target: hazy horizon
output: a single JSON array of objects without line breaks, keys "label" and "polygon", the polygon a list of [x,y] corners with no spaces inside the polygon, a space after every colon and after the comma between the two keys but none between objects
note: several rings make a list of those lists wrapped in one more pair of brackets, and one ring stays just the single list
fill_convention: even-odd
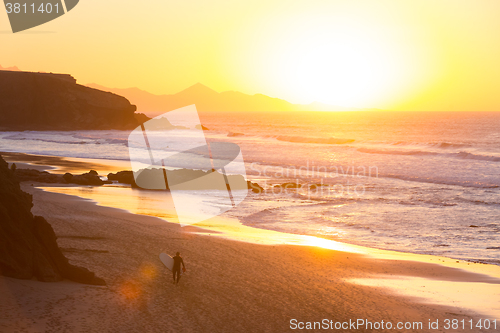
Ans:
[{"label": "hazy horizon", "polygon": [[0,26],[3,50],[0,62],[4,67],[16,66],[27,71],[71,73],[81,82],[95,82],[107,87],[138,87],[154,94],[172,94],[201,81],[216,91],[239,91],[250,95],[259,93],[289,101],[295,104],[308,104],[315,101],[327,104],[359,108],[374,108],[391,110],[488,111],[500,110],[500,101],[496,89],[500,81],[500,42],[496,33],[500,28],[496,13],[500,12],[500,2],[491,0],[471,2],[446,0],[438,3],[432,1],[406,2],[392,0],[347,2],[342,0],[310,2],[300,1],[293,4],[280,0],[270,3],[260,0],[249,5],[218,0],[209,4],[199,1],[184,3],[154,3],[154,10],[148,5],[112,0],[104,2],[89,0],[81,3],[65,16],[25,32],[11,34],[6,12]]}]

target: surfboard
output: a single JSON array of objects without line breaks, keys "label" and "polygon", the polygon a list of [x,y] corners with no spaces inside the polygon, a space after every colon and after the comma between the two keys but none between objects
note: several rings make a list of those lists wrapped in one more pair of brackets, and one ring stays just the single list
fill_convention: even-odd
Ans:
[{"label": "surfboard", "polygon": [[165,253],[161,253],[159,256],[160,259],[165,266],[171,271],[173,270],[174,260],[172,257]]}]

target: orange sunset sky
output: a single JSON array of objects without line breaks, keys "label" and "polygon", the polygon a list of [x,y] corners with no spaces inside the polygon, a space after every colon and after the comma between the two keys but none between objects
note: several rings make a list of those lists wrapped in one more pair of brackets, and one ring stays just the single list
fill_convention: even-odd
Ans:
[{"label": "orange sunset sky", "polygon": [[251,94],[260,93],[298,103],[320,102],[349,107],[377,108],[391,110],[500,111],[500,0],[317,0],[313,1],[275,0],[240,1],[236,0],[157,0],[135,1],[113,0],[82,0],[71,12],[51,22],[24,32],[12,34],[5,10],[0,15],[0,63],[3,67],[16,66],[23,70],[69,73],[76,77],[79,83],[96,83],[113,88],[137,87],[156,94],[175,93],[199,81],[217,91],[235,90]]}]

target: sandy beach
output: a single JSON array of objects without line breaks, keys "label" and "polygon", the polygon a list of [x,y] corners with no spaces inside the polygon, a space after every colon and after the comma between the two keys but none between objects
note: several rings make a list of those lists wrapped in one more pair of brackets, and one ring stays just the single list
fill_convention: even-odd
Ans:
[{"label": "sandy beach", "polygon": [[[360,251],[348,246],[342,250],[327,249],[319,246],[258,244],[234,240],[219,233],[194,227],[183,227],[156,217],[132,214],[124,210],[101,206],[92,201],[75,196],[49,192],[39,189],[47,184],[22,183],[22,189],[33,195],[33,213],[45,217],[52,225],[58,237],[58,244],[72,263],[89,268],[108,283],[105,287],[83,285],[69,281],[50,283],[1,277],[0,327],[3,332],[282,332],[306,328],[308,322],[321,324],[323,329],[342,331],[372,331],[366,322],[380,326],[377,331],[393,331],[397,325],[410,325],[400,331],[428,331],[430,322],[439,321],[437,332],[443,332],[448,319],[475,323],[486,318],[494,319],[495,312],[484,313],[459,304],[434,304],[425,298],[413,297],[408,287],[427,283],[432,288],[432,281],[442,283],[436,288],[447,289],[457,298],[472,299],[475,295],[464,294],[462,298],[455,283],[477,287],[478,293],[497,296],[500,279],[494,277],[498,266],[460,262],[450,259],[367,249]],[[158,254],[164,252],[172,254],[179,250],[186,261],[187,272],[178,285],[173,285],[171,274],[158,259]],[[393,290],[386,284],[377,284],[375,277],[393,279]],[[473,327],[462,331],[492,331]],[[486,304],[482,309],[493,310]],[[416,289],[423,289],[426,285],[419,285]],[[389,321],[393,329],[386,328]]]},{"label": "sandy beach", "polygon": [[500,0],[453,1],[349,0],[164,1],[5,1],[0,64],[0,333],[210,333],[351,332],[500,333],[500,93],[500,19]]},{"label": "sandy beach", "polygon": [[[34,213],[45,216],[52,224],[59,238],[59,244],[71,261],[89,268],[105,279],[108,285],[104,287],[87,286],[70,282],[48,283],[1,278],[0,288],[2,293],[0,326],[3,332],[227,332],[235,331],[256,332],[282,332],[290,330],[290,319],[296,319],[303,322],[327,319],[339,322],[361,319],[377,322],[422,322],[425,326],[430,321],[450,319],[467,320],[485,317],[463,309],[418,303],[418,300],[394,295],[383,289],[345,283],[344,279],[365,278],[377,273],[449,279],[461,281],[484,281],[485,277],[442,266],[406,261],[392,261],[371,259],[355,254],[304,246],[266,246],[233,241],[213,236],[193,235],[189,231],[156,218],[134,215],[115,209],[102,207],[73,197],[44,192],[25,185],[24,190],[34,194]],[[178,286],[172,284],[170,275],[157,258],[160,252],[172,253],[180,250],[187,264],[187,272]],[[359,329],[342,331],[365,331],[364,327]]]}]

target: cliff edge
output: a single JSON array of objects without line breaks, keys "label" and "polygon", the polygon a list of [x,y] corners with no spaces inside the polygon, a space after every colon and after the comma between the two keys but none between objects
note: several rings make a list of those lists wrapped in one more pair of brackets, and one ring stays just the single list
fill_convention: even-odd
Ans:
[{"label": "cliff edge", "polygon": [[105,285],[104,281],[85,268],[71,265],[58,246],[55,233],[50,224],[42,217],[32,215],[31,210],[33,205],[31,195],[24,192],[20,189],[19,181],[0,155],[0,275],[21,279],[30,279],[35,276],[39,281],[54,282],[67,279],[82,283],[96,285]]},{"label": "cliff edge", "polygon": [[44,73],[4,71],[0,70],[0,130],[72,130],[133,129],[140,124],[137,119],[144,120],[141,114],[135,114],[136,106],[131,104],[126,98],[115,94],[77,84],[72,75]]}]

